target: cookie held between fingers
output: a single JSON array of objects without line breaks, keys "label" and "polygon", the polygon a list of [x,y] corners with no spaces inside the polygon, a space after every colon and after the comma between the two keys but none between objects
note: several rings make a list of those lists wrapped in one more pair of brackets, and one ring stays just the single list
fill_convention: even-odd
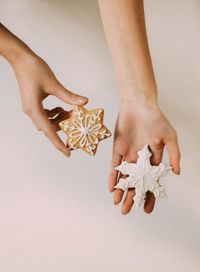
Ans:
[{"label": "cookie held between fingers", "polygon": [[67,136],[67,146],[72,150],[81,148],[84,151],[93,156],[95,155],[99,142],[111,136],[110,131],[105,127],[103,123],[104,113],[104,109],[96,109],[89,111],[82,106],[76,105],[73,109],[71,118],[64,120],[59,123],[60,128],[64,131]]},{"label": "cookie held between fingers", "polygon": [[143,149],[138,152],[139,157],[136,163],[130,163],[123,161],[118,167],[114,168],[119,171],[124,175],[128,175],[128,178],[121,178],[118,184],[113,188],[120,189],[124,191],[130,188],[135,188],[135,194],[133,198],[135,207],[138,208],[145,202],[146,194],[148,191],[153,193],[156,198],[167,197],[163,186],[159,182],[160,177],[165,176],[172,168],[172,167],[161,162],[158,166],[152,165],[150,163],[150,158],[152,155],[148,148],[148,145],[145,145]]}]

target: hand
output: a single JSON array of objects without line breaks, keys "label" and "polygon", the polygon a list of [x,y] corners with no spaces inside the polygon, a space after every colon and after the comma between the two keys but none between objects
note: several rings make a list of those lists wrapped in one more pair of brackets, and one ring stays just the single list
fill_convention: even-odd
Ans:
[{"label": "hand", "polygon": [[54,74],[48,65],[40,58],[34,54],[27,54],[21,57],[16,61],[12,64],[19,84],[22,102],[23,111],[31,118],[37,129],[43,132],[53,144],[57,149],[69,157],[70,153],[69,149],[65,145],[59,137],[56,132],[59,128],[57,123],[66,118],[71,114],[58,107],[51,110],[44,109],[42,102],[48,95],[53,95],[57,97],[63,101],[69,104],[76,104],[83,105],[87,103],[88,99],[85,97],[75,94],[63,87],[61,83],[57,80]]},{"label": "hand", "polygon": [[[131,162],[136,162],[138,157],[137,151],[143,148],[145,144],[149,145],[152,154],[151,161],[152,165],[157,165],[161,162],[163,153],[164,146],[166,145],[169,155],[169,160],[175,174],[180,174],[180,153],[178,145],[177,135],[175,130],[157,106],[133,106],[130,101],[122,104],[116,124],[113,147],[113,155],[110,174],[109,175],[109,190],[114,193],[113,199],[115,204],[119,204],[121,202],[124,192],[120,189],[114,189],[114,187],[117,183],[119,179],[119,175],[115,168],[117,166],[124,160]],[[131,209],[134,203],[133,198],[135,193],[135,189],[128,189],[125,199],[122,205],[121,212],[126,215]],[[146,196],[144,207],[144,211],[147,213],[152,213],[155,203],[155,198],[153,193],[148,192]]]}]

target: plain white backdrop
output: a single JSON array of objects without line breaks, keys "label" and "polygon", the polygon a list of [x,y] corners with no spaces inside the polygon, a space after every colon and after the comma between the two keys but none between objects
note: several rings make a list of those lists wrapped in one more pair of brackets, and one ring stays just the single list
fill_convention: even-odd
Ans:
[{"label": "plain white backdrop", "polygon": [[[12,69],[4,59],[0,58],[0,125],[0,272],[62,272],[66,271],[103,272],[145,272],[150,271],[169,272],[198,272],[200,268],[200,177],[199,173],[200,135],[200,96],[199,92],[200,80],[199,74],[200,68],[200,4],[198,0],[183,0],[155,1],[146,0],[145,5],[148,34],[159,91],[160,106],[176,128],[178,133],[182,155],[181,165],[182,171],[180,176],[170,175],[163,180],[169,197],[159,201],[150,216],[141,211],[133,211],[127,216],[121,216],[119,207],[114,206],[111,195],[107,190],[107,177],[112,151],[112,138],[102,142],[95,157],[90,157],[81,151],[74,152],[69,160],[55,150],[42,134],[36,130],[30,120],[22,112],[17,83]],[[0,21],[26,42],[37,53],[47,61],[59,79],[65,86],[90,98],[87,108],[103,107],[105,111],[105,125],[113,131],[119,104],[116,84],[110,57],[100,19],[97,0],[0,0]],[[49,108],[59,105],[71,108],[51,96],[44,104]]]}]

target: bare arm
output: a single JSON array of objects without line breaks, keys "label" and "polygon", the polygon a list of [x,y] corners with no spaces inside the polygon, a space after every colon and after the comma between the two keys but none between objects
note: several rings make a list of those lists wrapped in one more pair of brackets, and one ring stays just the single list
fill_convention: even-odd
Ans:
[{"label": "bare arm", "polygon": [[11,65],[16,75],[19,85],[22,102],[23,111],[31,118],[37,129],[43,132],[58,150],[60,150],[64,155],[69,156],[70,152],[69,150],[61,140],[57,134],[58,126],[58,122],[69,115],[65,110],[60,107],[57,107],[51,110],[45,109],[44,110],[42,102],[48,95],[52,95],[56,96],[68,104],[83,104],[87,103],[87,98],[78,95],[73,93],[64,87],[57,79],[47,63],[39,57],[22,41],[1,24],[0,25],[0,53]]},{"label": "bare arm", "polygon": [[[133,161],[137,161],[137,151],[141,149],[146,144],[148,144],[153,154],[152,161],[153,164],[159,164],[162,159],[163,151],[165,144],[168,150],[170,163],[172,165],[174,173],[179,174],[180,170],[180,154],[176,131],[161,111],[157,103],[157,87],[152,65],[148,44],[145,25],[143,0],[99,0],[99,5],[102,19],[113,62],[120,93],[120,109],[115,130],[115,136],[113,146],[113,156],[109,178],[109,190],[114,192],[114,201],[117,205],[122,199],[123,193],[121,190],[114,190],[114,186],[118,181],[118,172],[114,169],[122,160]],[[135,193],[134,190],[129,190],[122,206],[122,213],[128,213],[133,205],[132,199]],[[152,212],[155,202],[155,197],[150,193],[146,198],[144,209],[147,212]]]},{"label": "bare arm", "polygon": [[137,99],[142,102],[142,100],[149,100],[150,103],[156,103],[157,89],[152,64],[147,39],[145,24],[143,2],[142,0],[99,0],[99,2],[101,13],[105,31],[109,45],[117,78],[119,85],[121,100],[130,100],[136,101]]}]

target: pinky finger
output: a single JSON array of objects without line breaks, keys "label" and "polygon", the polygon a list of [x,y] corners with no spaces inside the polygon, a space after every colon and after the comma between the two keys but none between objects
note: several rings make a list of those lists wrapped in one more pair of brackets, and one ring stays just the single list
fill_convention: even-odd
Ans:
[{"label": "pinky finger", "polygon": [[109,176],[108,181],[108,188],[110,192],[113,192],[114,190],[114,186],[116,185],[118,178],[119,172],[114,168],[116,167],[120,164],[123,158],[124,157],[120,155],[114,150],[113,149],[113,153],[112,162],[111,163]]},{"label": "pinky finger", "polygon": [[62,112],[55,117],[56,118],[49,119],[51,123],[54,127],[56,131],[60,131],[62,129],[59,127],[59,123],[64,120],[70,118],[72,114],[72,111],[64,111]]},{"label": "pinky finger", "polygon": [[57,107],[50,110],[48,109],[44,109],[45,112],[48,117],[49,118],[53,118],[65,110],[61,107]]},{"label": "pinky finger", "polygon": [[177,136],[176,138],[166,141],[166,147],[169,154],[169,158],[170,164],[173,168],[173,172],[178,175],[180,174],[180,162],[181,156],[178,144]]}]

